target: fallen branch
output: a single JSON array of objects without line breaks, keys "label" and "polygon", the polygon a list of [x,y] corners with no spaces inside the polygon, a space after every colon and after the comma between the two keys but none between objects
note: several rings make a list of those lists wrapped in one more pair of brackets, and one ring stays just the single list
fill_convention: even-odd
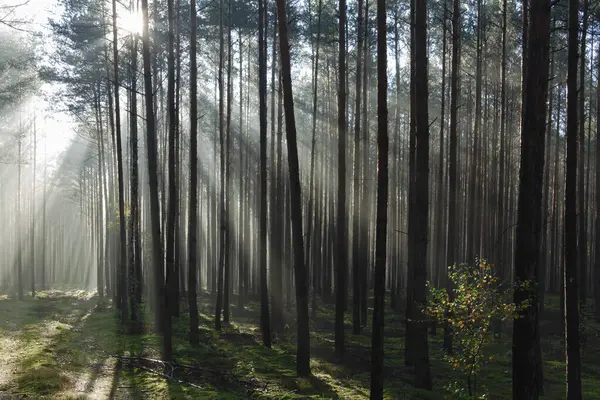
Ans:
[{"label": "fallen branch", "polygon": [[203,389],[202,387],[193,383],[175,378],[159,371],[148,368],[141,365],[137,365],[137,367],[148,372],[155,374],[164,378],[168,380],[174,381],[180,384],[185,385],[199,389]]}]

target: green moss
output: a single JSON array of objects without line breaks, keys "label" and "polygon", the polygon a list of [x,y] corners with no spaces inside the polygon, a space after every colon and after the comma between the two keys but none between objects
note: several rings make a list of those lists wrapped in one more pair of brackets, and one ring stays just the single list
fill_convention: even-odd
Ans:
[{"label": "green moss", "polygon": [[[264,348],[258,326],[259,310],[257,303],[251,303],[242,310],[233,307],[231,324],[218,333],[213,330],[213,305],[207,297],[200,302],[200,345],[192,348],[187,342],[189,319],[183,304],[181,317],[173,319],[173,346],[175,359],[196,369],[176,369],[174,376],[177,380],[189,382],[198,387],[167,379],[126,362],[117,363],[116,355],[160,358],[161,337],[152,333],[152,319],[149,312],[143,314],[143,334],[129,334],[129,327],[121,327],[110,302],[98,304],[98,300],[82,292],[40,292],[37,298],[28,297],[22,302],[0,297],[0,350],[9,359],[0,366],[0,391],[14,397],[65,399],[83,399],[90,395],[106,399],[111,391],[116,398],[153,399],[365,399],[369,397],[370,366],[370,326],[365,327],[360,335],[351,334],[350,317],[346,321],[346,355],[341,359],[335,357],[333,349],[334,306],[320,305],[318,319],[311,322],[311,368],[314,376],[300,379],[296,377],[295,354],[296,331],[293,322],[277,335],[272,348]],[[433,393],[412,388],[413,377],[411,369],[404,366],[404,320],[399,312],[387,312],[385,324],[385,399],[436,399],[450,398],[443,388],[448,382],[461,379],[460,373],[451,369],[443,360],[441,329],[436,337],[430,337],[430,357],[434,388]],[[544,369],[546,399],[564,399],[564,347],[559,334],[555,334],[557,312],[552,308],[559,303],[551,296],[547,296],[548,306],[542,320]],[[506,333],[486,350],[495,358],[486,364],[476,380],[480,394],[485,389],[491,399],[509,399],[511,395],[511,336],[508,325]],[[596,335],[589,335],[583,360],[582,374],[584,398],[600,398],[600,367],[594,362],[600,355],[600,343]],[[161,371],[160,364],[150,366]],[[597,330],[597,324],[593,321],[590,326]]]}]

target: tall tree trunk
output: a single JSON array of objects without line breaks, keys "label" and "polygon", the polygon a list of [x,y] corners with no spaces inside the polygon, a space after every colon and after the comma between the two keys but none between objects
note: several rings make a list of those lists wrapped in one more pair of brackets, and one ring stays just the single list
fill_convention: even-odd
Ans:
[{"label": "tall tree trunk", "polygon": [[[595,259],[594,271],[595,281],[594,290],[595,302],[596,320],[600,321],[600,118],[597,117],[600,116],[600,79],[596,84],[596,157],[595,180],[595,187],[596,191],[595,202]],[[597,70],[600,71],[600,46],[598,52],[598,61]]]},{"label": "tall tree trunk", "polygon": [[583,312],[586,303],[587,295],[587,255],[588,249],[586,225],[587,219],[585,189],[585,114],[584,110],[585,102],[585,75],[586,66],[585,62],[586,46],[586,37],[588,26],[588,19],[589,0],[583,0],[583,21],[581,35],[580,70],[579,74],[580,76],[578,92],[579,97],[578,108],[579,129],[578,134],[578,171],[577,198],[578,204],[577,221],[578,231],[577,235],[578,239],[578,261],[579,269],[578,273],[579,279],[579,296],[581,308],[579,312]]},{"label": "tall tree trunk", "polygon": [[[409,234],[407,236],[407,256],[408,260],[413,260],[416,247],[416,236],[410,234],[414,228],[416,214],[415,211],[415,183],[416,139],[415,112],[416,110],[415,103],[417,96],[415,96],[415,53],[416,49],[414,32],[415,24],[415,2],[418,0],[411,0],[410,5],[410,73],[409,101],[410,107],[409,124],[408,156],[409,160],[408,177],[408,207],[407,230]],[[413,330],[415,324],[411,322],[415,318],[412,314],[415,308],[413,304],[413,284],[414,270],[409,267],[407,270],[405,326],[405,335],[406,339],[405,352],[405,364],[413,367],[415,355],[414,351],[415,347],[412,342],[416,336]]]},{"label": "tall tree trunk", "polygon": [[163,337],[162,356],[163,360],[170,361],[172,357],[171,319],[167,310],[167,305],[165,300],[164,267],[160,228],[160,210],[158,190],[158,159],[157,138],[155,122],[152,79],[151,70],[150,46],[148,10],[148,0],[141,0],[143,19],[143,53],[144,84],[146,112],[148,167],[151,227],[152,237],[152,257],[154,277],[154,294],[157,298],[157,303],[155,310],[157,325]]},{"label": "tall tree trunk", "polygon": [[376,229],[376,257],[374,285],[374,309],[373,314],[371,360],[371,378],[370,399],[375,400],[383,399],[384,331],[385,287],[387,238],[388,198],[388,149],[389,145],[388,132],[387,83],[387,49],[386,0],[377,0],[377,107],[378,123],[377,146],[377,196]]},{"label": "tall tree trunk", "polygon": [[310,343],[308,305],[308,273],[304,258],[304,239],[302,233],[302,213],[301,204],[302,198],[300,180],[298,155],[291,74],[289,43],[287,29],[287,20],[284,0],[276,0],[279,30],[282,82],[288,157],[289,179],[290,188],[291,226],[293,239],[296,292],[297,322],[297,373],[299,377],[309,376],[310,372]]},{"label": "tall tree trunk", "polygon": [[522,122],[521,159],[515,253],[515,280],[517,285],[514,294],[514,301],[518,308],[518,318],[514,319],[513,340],[513,399],[538,399],[540,386],[538,368],[541,368],[538,349],[539,345],[538,284],[540,271],[539,252],[542,236],[542,204],[546,125],[546,105],[549,64],[550,5],[548,0],[532,0],[530,13],[531,21],[528,42],[524,84],[524,100]]},{"label": "tall tree trunk", "polygon": [[[275,105],[275,93],[280,94],[279,74],[276,75],[277,55],[277,20],[273,20],[272,53],[271,82],[271,158],[270,166],[271,171],[271,198],[270,202],[271,208],[270,218],[271,226],[270,266],[271,292],[271,326],[274,331],[278,332],[282,332],[284,327],[283,308],[283,266],[285,265],[283,257],[283,242],[282,238],[284,230],[284,213],[282,213],[284,201],[283,194],[284,192],[283,181],[280,177],[281,167],[281,147],[278,145],[276,156],[275,143],[279,141],[275,138],[276,125],[275,118],[278,111]],[[281,136],[281,130],[277,129],[278,140]]]},{"label": "tall tree trunk", "polygon": [[[435,243],[436,241],[434,260],[434,266],[439,282],[441,275],[445,275],[446,268],[443,266],[445,255],[445,246],[446,238],[444,234],[443,225],[445,204],[446,198],[444,176],[444,139],[445,117],[446,89],[446,74],[447,28],[446,24],[448,11],[447,8],[447,0],[444,0],[443,25],[442,67],[441,90],[440,132],[440,141],[438,165],[438,171],[436,183],[437,190],[436,209],[436,236]],[[432,328],[432,334],[435,334],[435,324]]]},{"label": "tall tree trunk", "polygon": [[35,241],[35,230],[36,210],[35,206],[36,186],[36,158],[37,146],[36,117],[34,113],[32,140],[33,151],[32,156],[32,187],[31,210],[31,233],[30,231],[31,239],[30,245],[31,269],[31,289],[32,297],[35,297],[35,281],[36,273],[35,269],[36,264]]},{"label": "tall tree trunk", "polygon": [[577,205],[576,201],[577,171],[578,114],[577,107],[578,100],[577,95],[578,33],[579,28],[577,0],[569,0],[568,15],[568,64],[567,87],[568,92],[567,101],[567,131],[566,135],[567,145],[565,185],[564,229],[565,263],[565,315],[566,327],[565,331],[566,349],[567,400],[573,400],[582,399],[579,318],[579,307],[578,290],[579,292],[577,241]]},{"label": "tall tree trunk", "polygon": [[[266,7],[265,0],[259,0],[259,20],[258,24],[259,44],[259,101],[260,135],[260,200],[259,223],[259,252],[258,257],[259,263],[260,285],[261,313],[261,327],[264,346],[271,348],[271,343],[270,322],[268,297],[266,256],[267,244],[267,155],[267,119],[266,88],[267,84],[266,80],[266,51],[265,47],[266,37],[265,27],[266,23]],[[279,2],[284,0],[278,0],[278,12],[280,7]],[[286,25],[283,22],[280,27]],[[279,20],[282,21],[281,14]]]},{"label": "tall tree trunk", "polygon": [[[452,34],[452,57],[451,80],[450,130],[449,147],[449,192],[448,211],[447,234],[447,260],[446,265],[450,266],[457,262],[456,255],[458,242],[457,239],[458,234],[457,217],[457,194],[458,178],[457,168],[458,138],[457,134],[458,130],[458,99],[460,98],[459,85],[460,53],[460,11],[459,0],[453,0],[452,25],[453,29]],[[452,338],[449,326],[444,326],[444,348],[448,353],[452,353]],[[452,299],[453,295],[453,288],[450,280],[446,278],[446,287]]]},{"label": "tall tree trunk", "polygon": [[197,253],[198,201],[198,150],[197,95],[197,25],[196,4],[196,0],[190,0],[190,24],[191,28],[190,37],[190,170],[189,191],[188,242],[188,300],[190,316],[190,324],[189,341],[192,346],[197,346],[199,343],[199,321],[197,301],[197,270],[198,266]]},{"label": "tall tree trunk", "polygon": [[479,205],[476,206],[476,197],[477,187],[479,183],[477,179],[479,151],[479,137],[481,128],[481,105],[482,83],[482,40],[483,33],[482,18],[482,0],[477,0],[477,19],[476,58],[476,67],[475,112],[475,118],[473,130],[472,155],[470,166],[468,209],[467,230],[469,232],[466,243],[467,248],[466,255],[466,261],[473,264],[480,248],[475,247],[475,242],[480,233],[476,221],[476,214],[481,212]]},{"label": "tall tree trunk", "polygon": [[178,278],[176,273],[175,254],[176,251],[175,246],[176,222],[178,203],[177,197],[176,150],[177,122],[175,85],[175,54],[174,50],[175,40],[175,7],[172,0],[168,0],[168,38],[167,49],[168,53],[167,66],[167,101],[168,123],[168,162],[169,166],[168,177],[168,194],[166,231],[166,284],[167,292],[166,296],[168,315],[174,315],[173,311],[175,307],[174,303],[179,301],[175,295],[176,282]]},{"label": "tall tree trunk", "polygon": [[[415,132],[417,141],[416,150],[414,186],[414,209],[415,217],[413,229],[409,234],[415,236],[415,248],[413,254],[414,258],[408,260],[409,269],[413,271],[412,284],[413,327],[414,340],[411,342],[414,347],[413,359],[415,370],[415,387],[428,390],[432,389],[427,332],[426,317],[421,307],[426,304],[427,284],[427,267],[429,195],[429,133],[427,55],[427,6],[425,1],[417,0],[413,11],[415,24],[413,30],[415,46],[414,59],[415,72],[414,77],[414,94],[416,98],[413,102],[415,109]],[[385,73],[385,69],[380,67],[378,80]],[[384,90],[384,86],[378,90]]]},{"label": "tall tree trunk", "polygon": [[226,220],[225,197],[225,141],[224,118],[224,78],[223,74],[224,66],[224,31],[223,27],[224,1],[220,0],[219,29],[219,68],[218,66],[219,110],[218,122],[219,130],[219,144],[221,152],[220,161],[220,175],[221,179],[220,192],[220,205],[219,250],[216,306],[215,313],[215,330],[221,331],[221,317],[223,297],[224,263],[226,255],[225,240]]},{"label": "tall tree trunk", "polygon": [[113,46],[114,88],[115,116],[117,165],[118,185],[119,226],[119,234],[120,252],[118,270],[119,279],[117,291],[119,292],[118,298],[120,300],[118,305],[121,315],[121,321],[124,322],[127,316],[127,304],[126,281],[127,258],[126,235],[126,223],[124,209],[124,181],[122,148],[121,137],[119,87],[118,39],[117,30],[117,23],[116,0],[112,0]]},{"label": "tall tree trunk", "polygon": [[359,334],[361,330],[360,300],[361,292],[361,280],[360,239],[362,224],[360,217],[360,186],[361,178],[360,155],[361,89],[362,67],[362,58],[363,36],[362,32],[363,16],[363,0],[358,0],[357,23],[357,45],[356,68],[356,84],[355,93],[356,99],[354,117],[354,146],[353,205],[352,261],[353,265],[352,273],[353,285],[353,334]]},{"label": "tall tree trunk", "polygon": [[[47,229],[46,225],[47,219],[47,164],[48,166],[47,157],[47,140],[44,143],[44,162],[43,183],[42,228],[42,248],[41,273],[41,290],[46,290],[46,265],[47,257],[46,259],[47,241]],[[99,297],[103,299],[103,292],[102,269],[101,263],[99,263],[97,267],[97,284]],[[100,201],[97,207],[101,208],[102,204]]]},{"label": "tall tree trunk", "polygon": [[[131,164],[131,200],[129,250],[130,254],[129,263],[129,272],[128,281],[129,285],[130,315],[132,321],[137,321],[137,304],[141,299],[141,245],[139,233],[140,205],[139,201],[138,151],[137,100],[137,51],[138,44],[136,35],[131,35],[131,69],[130,116],[130,128]],[[136,331],[139,326],[135,324]]]},{"label": "tall tree trunk", "polygon": [[346,0],[339,0],[339,41],[338,92],[338,181],[336,234],[337,232],[336,290],[335,333],[335,346],[336,356],[341,357],[344,353],[344,315],[347,297],[346,279],[347,271],[347,255],[346,208],[346,95]]},{"label": "tall tree trunk", "polygon": [[[317,12],[317,35],[313,60],[312,105],[312,124],[311,147],[311,153],[309,179],[309,194],[307,215],[308,221],[308,228],[306,234],[306,241],[305,260],[308,266],[312,266],[312,280],[311,284],[312,296],[311,306],[314,319],[316,317],[317,301],[317,283],[316,279],[317,273],[316,250],[312,248],[313,232],[316,221],[316,216],[313,216],[313,203],[317,193],[312,193],[318,191],[314,186],[315,176],[316,136],[318,88],[319,56],[320,51],[321,31],[322,0],[319,0]],[[311,260],[311,252],[315,255]]]},{"label": "tall tree trunk", "polygon": [[245,262],[244,248],[245,242],[248,238],[244,234],[244,226],[246,215],[246,208],[244,178],[245,175],[243,166],[245,157],[243,149],[243,139],[244,135],[243,118],[244,120],[243,105],[244,93],[243,88],[244,84],[243,73],[243,52],[242,29],[241,26],[238,32],[239,56],[239,72],[240,76],[239,83],[239,147],[239,185],[238,214],[238,256],[237,260],[238,266],[238,308],[242,310],[245,300],[245,294],[246,286],[244,280],[246,260]]},{"label": "tall tree trunk", "polygon": [[230,231],[229,226],[231,219],[230,203],[231,171],[230,157],[231,143],[231,123],[232,101],[233,93],[231,80],[232,70],[232,0],[228,0],[228,17],[227,56],[228,60],[227,71],[227,100],[226,123],[225,168],[225,198],[224,202],[225,206],[224,237],[224,262],[223,307],[223,320],[225,324],[229,324],[230,320],[230,311],[229,307],[230,301],[229,297],[231,288],[230,279],[230,252],[233,248],[230,244]]}]

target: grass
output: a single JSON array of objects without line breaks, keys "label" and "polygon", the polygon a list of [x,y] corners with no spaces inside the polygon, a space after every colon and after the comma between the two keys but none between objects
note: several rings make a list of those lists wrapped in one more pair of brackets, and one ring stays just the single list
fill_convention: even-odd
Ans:
[{"label": "grass", "polygon": [[[144,322],[142,334],[123,333],[110,302],[99,303],[98,299],[83,291],[52,291],[39,293],[37,298],[26,297],[23,302],[0,296],[0,398],[71,399],[250,399],[366,399],[369,394],[370,362],[370,327],[358,335],[351,334],[349,312],[347,319],[346,355],[341,359],[334,357],[333,340],[334,311],[332,306],[320,306],[317,320],[311,322],[311,367],[313,374],[310,378],[298,379],[295,373],[295,326],[292,313],[286,313],[288,320],[283,332],[276,334],[272,349],[262,347],[258,325],[259,305],[252,302],[242,309],[232,307],[232,322],[219,333],[213,330],[213,302],[205,297],[200,303],[200,345],[194,348],[187,344],[188,316],[184,308],[180,317],[174,319],[174,334],[173,345],[175,361],[195,368],[163,368],[159,363],[131,361],[131,357],[150,359],[160,358],[160,337],[152,332],[149,321]],[[447,383],[461,379],[460,373],[452,370],[442,359],[441,332],[435,337],[430,337],[430,355],[434,385],[432,393],[412,389],[412,371],[404,365],[403,317],[397,312],[388,312],[386,320],[385,363],[385,396],[389,399],[428,399],[453,398],[443,389]],[[560,310],[557,297],[549,296],[541,324],[544,361],[545,399],[563,399],[565,391],[564,376],[564,346],[561,342]],[[485,366],[476,380],[480,394],[485,389],[490,399],[511,399],[511,335],[506,333],[491,344],[487,352],[495,358]],[[594,362],[600,355],[600,343],[595,333],[600,330],[600,325],[589,321],[585,327],[590,332],[585,348],[582,370],[584,399],[600,399],[600,367]],[[172,375],[174,379],[167,379],[147,369]]]}]

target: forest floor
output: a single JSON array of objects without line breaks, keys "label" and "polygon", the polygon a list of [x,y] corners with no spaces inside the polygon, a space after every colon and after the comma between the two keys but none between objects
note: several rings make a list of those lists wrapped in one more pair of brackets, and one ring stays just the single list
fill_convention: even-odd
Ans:
[{"label": "forest floor", "polygon": [[[242,310],[232,307],[232,323],[219,333],[213,330],[212,303],[207,297],[200,302],[201,346],[192,349],[187,343],[187,315],[183,312],[181,317],[174,320],[174,353],[177,364],[164,365],[158,362],[160,345],[159,338],[153,334],[122,334],[119,323],[109,303],[98,304],[98,299],[83,291],[47,291],[21,301],[0,297],[0,399],[249,399],[367,399],[369,392],[370,327],[359,335],[352,335],[350,316],[347,312],[347,353],[344,359],[336,359],[333,350],[334,307],[320,307],[317,320],[311,327],[311,365],[313,376],[307,379],[295,378],[295,328],[291,322],[276,339],[272,350],[261,346],[257,303],[251,303]],[[385,396],[389,399],[427,399],[454,398],[442,389],[450,381],[461,381],[460,373],[452,370],[442,359],[440,329],[437,336],[430,338],[430,354],[434,384],[433,393],[413,390],[411,372],[403,363],[403,321],[400,314],[388,312],[385,347]],[[541,324],[544,360],[545,399],[563,399],[565,391],[564,378],[564,348],[561,342],[561,328],[558,298],[549,296]],[[490,345],[487,353],[495,358],[486,365],[477,380],[479,393],[487,392],[490,399],[511,399],[511,335],[505,334]],[[584,399],[600,399],[600,341],[597,334],[600,326],[587,322],[588,334],[584,352],[582,372]]]}]

